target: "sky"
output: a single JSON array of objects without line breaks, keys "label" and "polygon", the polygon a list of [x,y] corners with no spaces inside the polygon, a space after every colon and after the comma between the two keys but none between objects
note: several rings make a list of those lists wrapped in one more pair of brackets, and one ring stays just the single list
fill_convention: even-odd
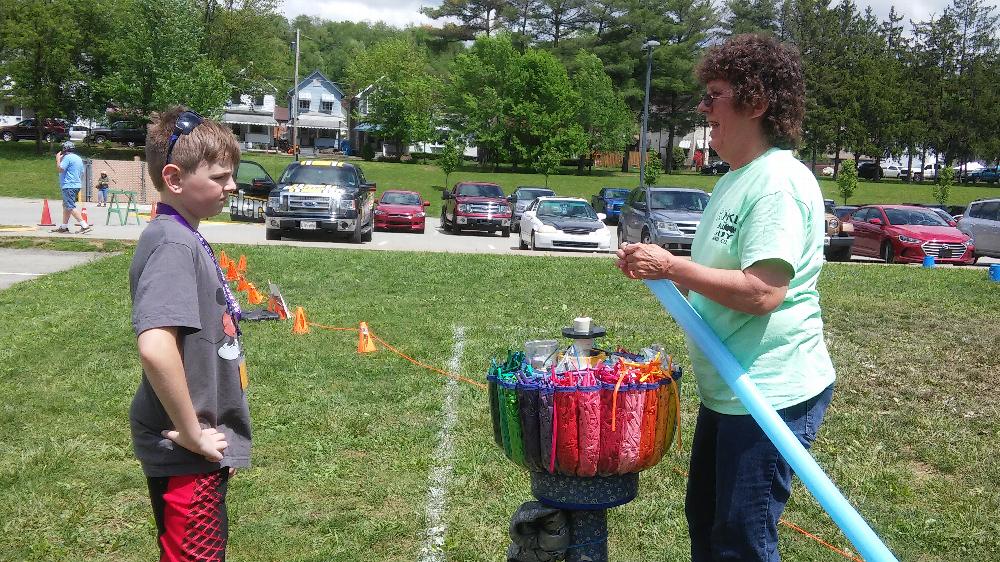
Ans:
[{"label": "sky", "polygon": [[[440,4],[440,0],[284,0],[281,10],[288,17],[294,17],[302,14],[334,21],[382,21],[388,24],[401,27],[411,24],[434,23],[430,19],[419,13],[420,6],[435,6]],[[870,5],[881,20],[889,14],[890,5],[896,5],[897,11],[904,16],[904,24],[910,19],[917,21],[928,19],[931,15],[940,15],[951,0],[856,0],[860,11]],[[998,4],[987,0],[987,4]]]}]

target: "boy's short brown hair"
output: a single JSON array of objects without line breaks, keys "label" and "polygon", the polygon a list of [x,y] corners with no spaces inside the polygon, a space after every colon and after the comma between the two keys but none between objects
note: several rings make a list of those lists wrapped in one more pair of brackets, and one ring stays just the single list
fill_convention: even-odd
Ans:
[{"label": "boy's short brown hair", "polygon": [[[176,165],[185,173],[192,173],[204,162],[238,166],[240,159],[240,150],[239,145],[232,131],[217,121],[206,118],[203,122],[195,127],[190,134],[182,134],[176,141],[171,154],[171,163]],[[185,106],[174,106],[151,116],[151,121],[147,128],[145,151],[149,173],[156,189],[161,192],[166,187],[161,172],[166,163],[167,153],[171,136],[176,122],[181,113],[188,110]]]}]

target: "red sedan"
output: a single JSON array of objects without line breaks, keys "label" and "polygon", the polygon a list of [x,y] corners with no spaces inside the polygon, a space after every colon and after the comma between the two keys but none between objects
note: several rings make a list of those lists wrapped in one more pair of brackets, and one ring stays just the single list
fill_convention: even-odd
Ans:
[{"label": "red sedan", "polygon": [[885,263],[921,263],[926,256],[934,256],[936,263],[973,264],[974,245],[971,238],[960,231],[931,210],[919,207],[900,205],[873,205],[859,208],[850,215],[850,221],[854,228],[855,243],[852,252],[857,255],[881,258]]},{"label": "red sedan", "polygon": [[374,225],[376,229],[385,230],[403,230],[423,233],[425,229],[425,222],[426,214],[424,208],[430,205],[429,201],[422,200],[418,192],[397,190],[387,190],[382,195],[374,210],[375,218]]}]

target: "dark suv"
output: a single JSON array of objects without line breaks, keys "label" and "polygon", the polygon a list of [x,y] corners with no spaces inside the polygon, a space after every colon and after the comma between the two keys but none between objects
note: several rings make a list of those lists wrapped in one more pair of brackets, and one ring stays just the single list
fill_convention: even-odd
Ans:
[{"label": "dark suv", "polygon": [[360,167],[349,163],[338,161],[306,160],[289,164],[280,177],[277,185],[269,194],[265,212],[266,239],[275,240],[298,233],[316,231],[348,236],[352,242],[365,242],[371,240],[374,227],[374,195],[376,184],[367,182]]},{"label": "dark suv", "polygon": [[882,172],[881,168],[871,161],[864,161],[857,164],[857,174],[859,178],[873,180],[879,180],[882,176]]},{"label": "dark suv", "polygon": [[[38,133],[37,119],[33,118],[29,118],[12,125],[0,126],[0,139],[7,142],[25,139],[36,140]],[[42,137],[45,142],[57,142],[68,138],[67,129],[63,124],[54,119],[47,119],[42,130]]]},{"label": "dark suv", "polygon": [[108,127],[95,128],[85,137],[84,142],[102,143],[106,141],[116,142],[130,146],[134,146],[145,145],[146,137],[146,123],[139,121],[116,121]]},{"label": "dark suv", "polygon": [[510,205],[501,188],[497,184],[481,182],[459,182],[450,190],[444,190],[441,195],[444,200],[441,215],[441,222],[444,230],[458,234],[465,230],[474,230],[492,232],[500,232],[505,238],[510,235],[512,214]]}]

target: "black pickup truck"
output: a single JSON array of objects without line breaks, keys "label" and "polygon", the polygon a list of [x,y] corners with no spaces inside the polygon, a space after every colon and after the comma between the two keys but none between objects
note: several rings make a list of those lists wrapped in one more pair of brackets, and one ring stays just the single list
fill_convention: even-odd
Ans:
[{"label": "black pickup truck", "polygon": [[84,142],[96,143],[100,144],[106,141],[121,143],[131,147],[145,145],[146,135],[146,123],[138,121],[116,121],[108,127],[95,128],[85,137]]}]

